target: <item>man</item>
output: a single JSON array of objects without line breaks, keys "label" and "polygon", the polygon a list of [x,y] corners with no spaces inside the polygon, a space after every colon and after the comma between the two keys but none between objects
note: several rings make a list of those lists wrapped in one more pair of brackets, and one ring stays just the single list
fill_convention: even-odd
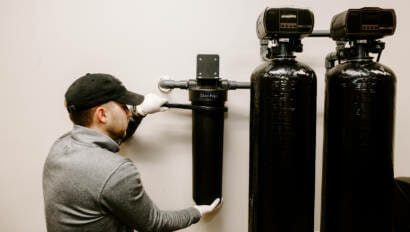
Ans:
[{"label": "man", "polygon": [[[173,231],[190,226],[198,221],[202,215],[213,211],[219,202],[218,198],[210,205],[196,206],[177,211],[162,211],[156,207],[144,190],[139,173],[132,161],[115,153],[119,151],[119,145],[123,139],[127,137],[127,129],[131,116],[137,125],[145,115],[165,110],[162,106],[167,100],[153,94],[148,94],[145,98],[126,89],[119,80],[109,74],[87,74],[74,82],[68,89],[65,95],[66,106],[74,125],[73,129],[58,139],[52,147],[45,163],[43,174],[43,189],[47,227],[47,231],[85,231],[126,232],[136,230],[141,232],[150,231]],[[134,114],[130,111],[127,105],[137,106]]]}]

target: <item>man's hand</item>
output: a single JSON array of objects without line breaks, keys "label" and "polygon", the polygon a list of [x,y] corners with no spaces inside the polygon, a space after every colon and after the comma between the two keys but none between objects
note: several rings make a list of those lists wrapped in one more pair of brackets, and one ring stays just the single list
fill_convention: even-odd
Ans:
[{"label": "man's hand", "polygon": [[220,203],[219,205],[220,199],[218,198],[216,199],[215,199],[213,203],[210,205],[195,205],[194,208],[195,208],[200,212],[201,216],[202,216],[213,211],[218,207],[219,209]]},{"label": "man's hand", "polygon": [[163,104],[167,102],[167,99],[159,96],[155,94],[151,93],[145,95],[144,100],[141,104],[137,106],[137,113],[143,116],[157,112],[162,111],[160,112],[165,111],[169,109],[166,107],[162,107]]}]

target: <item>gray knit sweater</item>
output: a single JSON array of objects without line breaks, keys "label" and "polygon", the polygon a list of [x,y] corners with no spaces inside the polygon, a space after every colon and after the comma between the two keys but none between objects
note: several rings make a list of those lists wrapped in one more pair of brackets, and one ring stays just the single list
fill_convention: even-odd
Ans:
[{"label": "gray knit sweater", "polygon": [[88,128],[75,125],[73,130],[59,138],[52,147],[45,163],[43,174],[43,189],[47,227],[48,232],[68,231],[73,232],[82,231],[129,232],[135,229],[141,232],[152,231],[173,231],[187,227],[199,221],[201,213],[193,207],[178,211],[162,211],[156,207],[144,190],[139,173],[132,161],[114,153],[119,152],[119,145],[109,137],[97,131]]}]

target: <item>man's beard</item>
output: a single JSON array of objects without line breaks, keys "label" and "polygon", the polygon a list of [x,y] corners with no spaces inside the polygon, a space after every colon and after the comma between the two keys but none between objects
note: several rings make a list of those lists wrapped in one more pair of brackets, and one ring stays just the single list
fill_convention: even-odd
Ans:
[{"label": "man's beard", "polygon": [[[124,129],[122,129],[119,131],[112,129],[110,129],[106,132],[108,132],[111,138],[119,144],[123,141],[126,136],[126,128]],[[127,126],[128,128],[128,124],[127,122]]]}]

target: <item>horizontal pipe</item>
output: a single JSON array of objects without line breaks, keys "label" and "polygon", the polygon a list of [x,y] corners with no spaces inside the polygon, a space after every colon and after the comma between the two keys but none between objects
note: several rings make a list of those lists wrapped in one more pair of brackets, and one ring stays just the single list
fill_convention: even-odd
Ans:
[{"label": "horizontal pipe", "polygon": [[330,31],[328,30],[317,30],[313,31],[310,35],[309,33],[308,37],[331,37]]},{"label": "horizontal pipe", "polygon": [[180,81],[170,80],[160,80],[158,84],[159,88],[166,89],[180,88],[181,89],[187,89],[191,87],[196,86],[196,81],[194,80],[184,80]]},{"label": "horizontal pipe", "polygon": [[186,104],[180,104],[166,103],[162,105],[165,107],[171,108],[188,109],[192,110],[209,111],[221,111],[226,112],[227,110],[227,108],[225,107],[220,107],[202,106]]},{"label": "horizontal pipe", "polygon": [[250,89],[251,85],[250,82],[240,82],[234,81],[222,80],[221,83],[221,87],[225,89],[231,89],[229,90],[240,89]]}]

